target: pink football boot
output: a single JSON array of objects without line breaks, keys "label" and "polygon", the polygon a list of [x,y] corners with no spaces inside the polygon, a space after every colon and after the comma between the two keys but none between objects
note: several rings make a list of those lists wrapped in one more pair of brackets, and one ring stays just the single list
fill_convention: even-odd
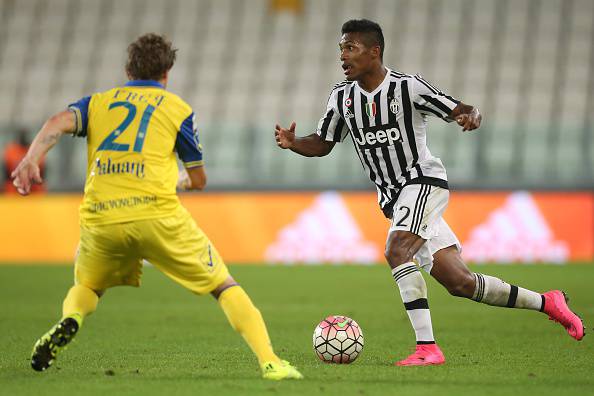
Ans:
[{"label": "pink football boot", "polygon": [[556,290],[555,290],[544,293],[543,295],[545,302],[543,312],[549,315],[549,319],[559,323],[565,328],[570,336],[579,341],[585,336],[585,329],[582,320],[574,313],[570,310],[567,304],[568,299],[563,291]]},{"label": "pink football boot", "polygon": [[440,365],[445,363],[445,357],[440,349],[437,344],[418,344],[414,353],[403,360],[396,362],[395,365],[400,366],[417,366],[436,365]]}]

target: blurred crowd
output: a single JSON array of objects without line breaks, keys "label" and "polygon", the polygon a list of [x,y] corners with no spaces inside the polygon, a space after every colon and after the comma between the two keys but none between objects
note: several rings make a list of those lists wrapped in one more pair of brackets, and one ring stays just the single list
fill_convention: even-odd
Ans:
[{"label": "blurred crowd", "polygon": [[[17,194],[17,190],[13,185],[11,175],[21,161],[26,155],[28,148],[31,143],[28,130],[24,128],[19,128],[14,135],[16,137],[6,144],[2,152],[2,165],[4,172],[4,180],[1,191],[6,194]],[[46,187],[45,183],[33,185],[32,193],[42,193],[46,192]],[[41,175],[44,179],[45,169],[45,161],[42,161],[41,166]]]}]

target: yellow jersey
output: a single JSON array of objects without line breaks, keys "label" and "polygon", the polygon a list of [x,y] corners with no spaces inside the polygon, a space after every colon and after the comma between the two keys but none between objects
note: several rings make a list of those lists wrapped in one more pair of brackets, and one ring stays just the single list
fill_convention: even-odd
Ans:
[{"label": "yellow jersey", "polygon": [[191,107],[178,96],[165,90],[160,83],[150,80],[132,80],[123,86],[82,98],[68,107],[77,116],[76,136],[86,137],[88,160],[84,198],[80,208],[81,223],[89,225],[118,223],[173,215],[180,205],[176,192],[178,169],[175,152],[187,168],[203,166],[202,152],[195,126],[195,118]]}]

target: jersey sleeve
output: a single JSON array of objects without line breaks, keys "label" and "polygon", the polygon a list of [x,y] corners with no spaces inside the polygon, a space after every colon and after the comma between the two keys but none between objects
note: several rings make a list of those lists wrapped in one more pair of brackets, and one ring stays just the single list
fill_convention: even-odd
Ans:
[{"label": "jersey sleeve", "polygon": [[319,122],[316,132],[323,140],[333,142],[342,142],[348,134],[348,128],[338,109],[336,90],[331,93],[329,97],[325,114],[322,117]]},{"label": "jersey sleeve", "polygon": [[92,96],[87,96],[73,103],[68,106],[68,109],[74,113],[76,118],[76,131],[74,135],[78,137],[87,137],[88,118],[89,110],[89,104]]},{"label": "jersey sleeve", "polygon": [[429,115],[438,117],[448,122],[454,121],[449,116],[460,101],[450,96],[445,94],[440,90],[425,80],[419,75],[415,75],[413,81],[413,100],[415,109],[424,115]]},{"label": "jersey sleeve", "polygon": [[204,165],[203,158],[202,147],[199,141],[198,132],[195,125],[195,114],[191,113],[181,124],[177,137],[175,147],[179,157],[183,163],[185,168],[199,167]]}]

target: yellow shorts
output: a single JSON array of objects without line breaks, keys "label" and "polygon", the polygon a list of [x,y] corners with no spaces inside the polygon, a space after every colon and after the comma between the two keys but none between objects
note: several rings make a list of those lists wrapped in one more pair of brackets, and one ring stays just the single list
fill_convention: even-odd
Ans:
[{"label": "yellow shorts", "polygon": [[228,270],[218,252],[190,215],[184,208],[180,208],[173,216],[107,225],[81,226],[81,235],[78,253],[75,264],[75,283],[97,290],[102,290],[119,285],[140,286],[140,280],[144,258],[172,279],[196,294],[205,294],[211,292],[229,277]]}]

